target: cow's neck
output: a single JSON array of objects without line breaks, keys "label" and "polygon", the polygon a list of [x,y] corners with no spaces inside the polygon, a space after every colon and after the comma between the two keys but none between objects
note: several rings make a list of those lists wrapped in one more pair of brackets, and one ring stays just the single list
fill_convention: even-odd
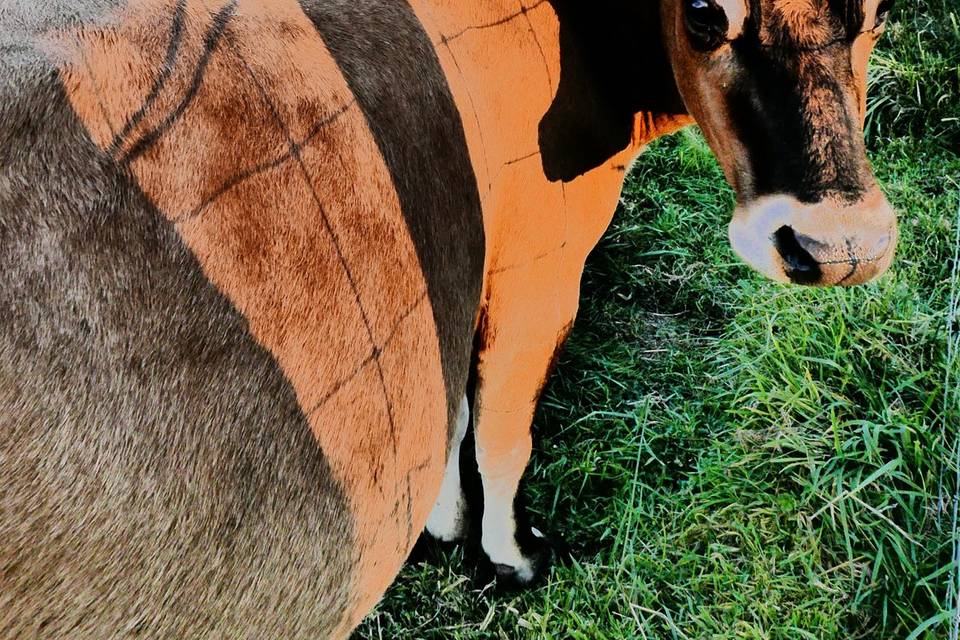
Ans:
[{"label": "cow's neck", "polygon": [[[503,164],[535,152],[542,156],[544,172],[550,181],[568,181],[596,168],[629,147],[637,147],[675,127],[684,111],[662,43],[658,0],[411,0],[434,42],[458,102],[469,137],[483,138],[485,154],[475,147],[483,187],[492,180]],[[506,138],[511,150],[502,152],[498,137]]]},{"label": "cow's neck", "polygon": [[541,125],[541,147],[544,154],[544,165],[549,177],[567,180],[598,165],[630,145],[641,146],[661,134],[662,123],[675,121],[675,117],[685,113],[662,42],[658,3],[654,0],[603,0],[587,3],[577,0],[547,0],[559,18],[560,81],[556,96]]}]

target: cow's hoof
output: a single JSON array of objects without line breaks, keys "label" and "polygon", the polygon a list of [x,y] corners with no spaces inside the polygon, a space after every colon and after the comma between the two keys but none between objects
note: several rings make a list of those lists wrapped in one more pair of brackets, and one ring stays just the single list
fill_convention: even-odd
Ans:
[{"label": "cow's hoof", "polygon": [[497,587],[504,590],[517,590],[528,589],[537,585],[549,572],[550,568],[556,559],[565,557],[563,550],[566,546],[548,538],[537,529],[530,526],[527,534],[517,534],[517,542],[522,560],[515,565],[492,563]]},{"label": "cow's hoof", "polygon": [[509,591],[528,589],[537,585],[548,572],[552,562],[552,551],[548,546],[532,557],[527,558],[525,563],[518,567],[501,564],[493,564],[497,588]]}]

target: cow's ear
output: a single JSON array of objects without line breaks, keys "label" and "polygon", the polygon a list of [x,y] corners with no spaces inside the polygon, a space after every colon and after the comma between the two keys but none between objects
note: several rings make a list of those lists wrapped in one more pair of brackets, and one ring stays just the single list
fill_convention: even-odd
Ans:
[{"label": "cow's ear", "polygon": [[875,15],[874,28],[879,28],[885,23],[888,16],[894,6],[895,0],[881,0],[879,1]]},{"label": "cow's ear", "polygon": [[[559,18],[561,69],[557,93],[549,109],[540,122],[539,139],[545,174],[552,181],[569,181],[599,166],[631,144],[643,143],[661,134],[653,123],[672,123],[685,113],[663,42],[658,1],[642,2],[619,0],[599,0],[587,3],[580,0],[548,0]],[[648,115],[643,121],[651,123],[651,130],[640,134],[648,140],[636,140],[634,126],[636,113]]]}]

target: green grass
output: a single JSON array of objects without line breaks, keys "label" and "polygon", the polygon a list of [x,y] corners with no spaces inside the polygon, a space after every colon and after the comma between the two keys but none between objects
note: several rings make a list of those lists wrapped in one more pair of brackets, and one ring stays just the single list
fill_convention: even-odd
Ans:
[{"label": "green grass", "polygon": [[621,212],[587,266],[579,321],[535,421],[537,447],[528,476],[533,516],[572,543],[575,560],[553,570],[547,584],[528,593],[503,595],[472,584],[457,550],[438,563],[410,565],[357,635],[361,638],[550,638],[872,639],[947,638],[947,627],[934,619],[943,614],[950,568],[950,519],[937,511],[942,479],[952,500],[954,471],[949,454],[960,423],[960,393],[947,398],[947,342],[958,334],[947,322],[950,295],[958,295],[954,268],[960,192],[960,10],[953,0],[902,2],[873,66],[868,141],[876,171],[902,220],[901,250],[892,272],[875,284],[852,290],[803,290],[770,284],[741,265],[729,250],[725,229],[733,197],[701,136],[691,129],[651,146],[628,181]]}]

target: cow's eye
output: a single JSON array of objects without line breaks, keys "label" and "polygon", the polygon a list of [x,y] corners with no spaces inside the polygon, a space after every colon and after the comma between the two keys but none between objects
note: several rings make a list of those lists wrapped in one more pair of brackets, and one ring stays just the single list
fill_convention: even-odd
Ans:
[{"label": "cow's eye", "polygon": [[729,26],[725,11],[712,0],[684,0],[684,14],[686,27],[690,37],[691,42],[695,48],[706,51],[713,50],[725,41]]},{"label": "cow's eye", "polygon": [[894,5],[894,0],[881,0],[881,1],[877,9],[876,20],[876,26],[879,27],[885,22]]}]

